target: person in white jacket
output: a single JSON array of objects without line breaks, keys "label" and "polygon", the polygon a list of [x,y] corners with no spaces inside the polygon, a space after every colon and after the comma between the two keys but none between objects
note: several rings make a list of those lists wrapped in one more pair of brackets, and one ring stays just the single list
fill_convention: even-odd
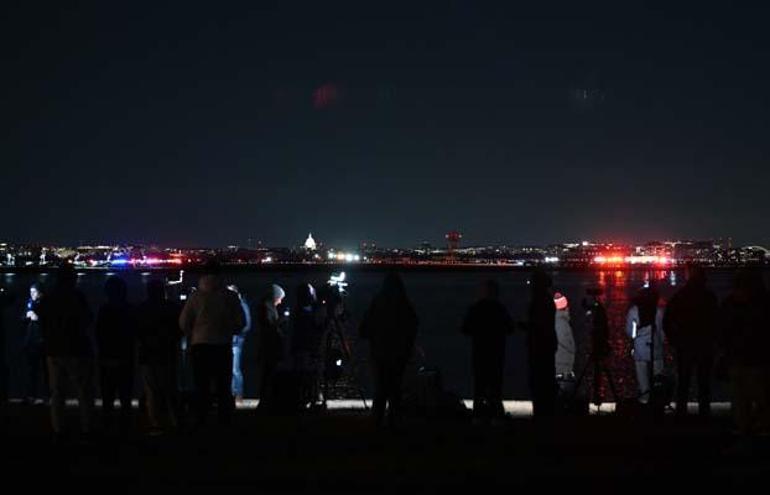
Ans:
[{"label": "person in white jacket", "polygon": [[555,322],[555,328],[558,344],[555,356],[555,368],[557,377],[561,377],[568,380],[574,376],[575,344],[572,328],[570,322],[570,314],[568,300],[563,294],[557,292],[554,296],[554,303],[556,307]]},{"label": "person in white jacket", "polygon": [[[626,332],[633,342],[632,354],[634,359],[639,392],[639,401],[643,403],[649,402],[650,394],[650,362],[654,359],[653,370],[655,376],[662,375],[664,366],[664,338],[662,325],[664,310],[660,303],[660,298],[657,291],[653,286],[642,288],[633,300],[627,316]],[[654,349],[651,344],[654,334]]]},{"label": "person in white jacket", "polygon": [[229,424],[234,406],[234,400],[231,389],[233,362],[232,346],[233,336],[239,333],[245,326],[246,318],[240,301],[236,293],[228,289],[219,276],[219,267],[212,263],[207,268],[207,273],[200,278],[197,291],[193,293],[186,303],[179,318],[179,325],[189,342],[193,372],[193,380],[195,385],[197,425],[204,425],[211,402],[211,387],[216,390],[218,418],[221,424]]}]

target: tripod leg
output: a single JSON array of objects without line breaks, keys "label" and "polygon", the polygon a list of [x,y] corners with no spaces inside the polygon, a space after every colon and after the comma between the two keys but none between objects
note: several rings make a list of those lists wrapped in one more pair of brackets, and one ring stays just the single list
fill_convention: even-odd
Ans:
[{"label": "tripod leg", "polygon": [[342,329],[342,324],[335,321],[333,328],[333,332],[339,344],[342,354],[344,360],[349,363],[349,372],[351,380],[354,383],[365,410],[369,409],[363,389],[358,382],[357,377],[357,368],[353,359],[353,354]]}]

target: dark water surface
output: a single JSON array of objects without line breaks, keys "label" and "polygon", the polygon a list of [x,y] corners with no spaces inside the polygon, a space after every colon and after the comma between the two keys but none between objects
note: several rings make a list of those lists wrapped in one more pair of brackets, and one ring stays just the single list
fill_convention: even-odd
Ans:
[{"label": "dark water surface", "polygon": [[[476,297],[480,282],[491,277],[501,284],[502,298],[516,320],[524,320],[528,300],[527,273],[521,271],[479,271],[407,272],[403,274],[408,292],[420,319],[418,364],[440,368],[446,388],[470,398],[472,385],[469,342],[459,331],[464,313]],[[660,292],[666,300],[684,283],[683,272],[637,270],[633,271],[553,272],[554,289],[564,293],[570,301],[572,324],[579,351],[576,366],[576,372],[582,368],[589,342],[580,303],[588,286],[604,287],[611,328],[610,338],[613,351],[612,368],[623,395],[632,396],[636,387],[630,351],[630,343],[624,334],[625,315],[630,299],[648,277],[658,280]],[[39,282],[46,286],[52,282],[52,274],[7,273],[0,275],[0,286],[17,295],[14,305],[4,312],[11,395],[19,395],[23,370],[21,347],[25,328],[22,320],[27,289],[32,282]],[[225,274],[227,281],[238,285],[252,305],[270,282],[278,283],[286,289],[288,304],[293,304],[295,289],[301,282],[307,281],[319,286],[325,283],[330,273],[319,271],[276,271],[269,272],[237,272]],[[528,397],[524,335],[519,333],[509,337],[504,391],[507,398],[524,398]],[[352,317],[351,333],[384,278],[382,273],[358,271],[347,274],[349,282],[347,304]],[[78,283],[95,311],[103,300],[102,291],[108,272],[90,272],[80,275]],[[139,302],[144,298],[144,284],[149,278],[166,276],[147,272],[127,271],[119,273],[128,283],[130,301]],[[708,284],[722,299],[731,288],[732,271],[711,271]],[[248,339],[244,353],[247,396],[253,395],[255,339]],[[194,285],[198,275],[185,276],[184,287]],[[366,354],[365,344],[356,344],[356,353],[363,358]],[[362,370],[360,379],[368,390],[368,374]],[[717,386],[717,398],[724,398],[724,392]]]}]

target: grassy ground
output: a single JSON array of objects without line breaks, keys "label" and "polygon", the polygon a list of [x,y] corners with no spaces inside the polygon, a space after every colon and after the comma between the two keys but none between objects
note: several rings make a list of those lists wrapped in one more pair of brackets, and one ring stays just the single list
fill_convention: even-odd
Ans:
[{"label": "grassy ground", "polygon": [[237,411],[234,424],[225,430],[215,427],[195,433],[151,437],[138,433],[119,441],[102,437],[85,444],[75,441],[52,445],[45,407],[13,405],[2,408],[6,483],[21,481],[23,486],[68,485],[104,493],[165,485],[198,488],[249,486],[262,492],[369,492],[434,491],[455,488],[475,490],[491,486],[599,486],[627,492],[659,486],[659,482],[690,487],[724,487],[770,477],[770,459],[766,445],[759,441],[737,456],[728,418],[722,417],[706,422],[694,420],[681,423],[668,416],[658,423],[612,415],[566,418],[547,424],[534,423],[531,419],[516,418],[501,426],[475,426],[467,422],[417,419],[406,420],[397,431],[377,431],[364,413],[343,411],[311,416],[270,418],[256,416],[253,411]]}]

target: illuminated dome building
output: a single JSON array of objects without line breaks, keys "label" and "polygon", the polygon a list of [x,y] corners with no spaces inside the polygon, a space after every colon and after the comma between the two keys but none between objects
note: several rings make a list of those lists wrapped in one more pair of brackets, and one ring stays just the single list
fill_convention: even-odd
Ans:
[{"label": "illuminated dome building", "polygon": [[305,249],[306,249],[310,251],[314,251],[318,248],[317,247],[316,241],[315,241],[312,236],[312,232],[311,234],[310,232],[304,244]]}]

